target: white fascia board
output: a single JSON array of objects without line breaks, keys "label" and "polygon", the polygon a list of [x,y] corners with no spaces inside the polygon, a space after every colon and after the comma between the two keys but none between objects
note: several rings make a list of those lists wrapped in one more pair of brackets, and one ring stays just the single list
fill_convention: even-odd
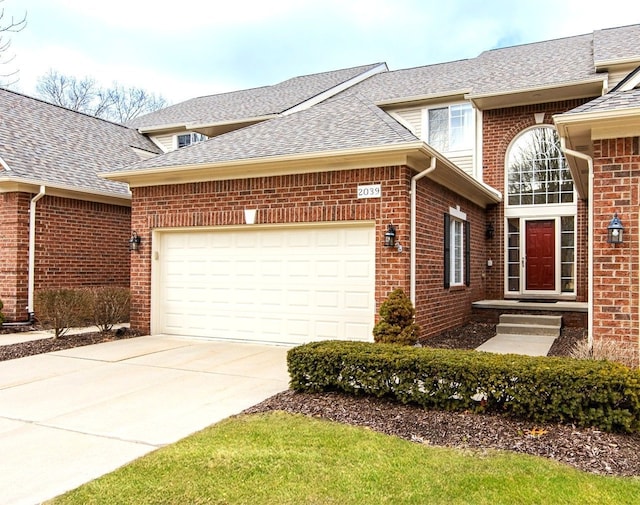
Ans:
[{"label": "white fascia board", "polygon": [[596,70],[600,70],[605,69],[612,66],[640,64],[640,56],[634,56],[636,57],[620,58],[616,59],[595,61],[594,66]]},{"label": "white fascia board", "polygon": [[284,116],[307,109],[344,91],[376,74],[388,71],[387,63],[382,63],[354,77],[317,95],[280,113]]},{"label": "white fascia board", "polygon": [[462,102],[472,90],[471,88],[465,88],[463,89],[420,95],[416,95],[380,101],[376,101],[375,104],[379,107],[385,107],[397,105],[401,105],[407,103],[421,102],[430,101],[438,99],[449,99],[453,97],[459,97]]},{"label": "white fascia board", "polygon": [[279,117],[279,114],[268,114],[270,115],[257,116],[218,122],[206,122],[208,123],[194,122],[185,124],[185,129],[190,130],[209,128],[228,126],[236,124],[253,123],[261,122]]},{"label": "white fascia board", "polygon": [[117,193],[101,190],[89,190],[56,183],[49,183],[32,179],[17,177],[0,177],[0,193],[21,191],[38,192],[41,185],[47,187],[47,195],[60,196],[82,200],[94,201],[112,203],[118,203],[122,205],[130,206],[131,193],[128,189],[126,193]]},{"label": "white fascia board", "polygon": [[478,94],[474,94],[472,93],[465,96],[466,99],[473,100],[483,99],[515,94],[528,93],[532,93],[538,91],[543,91],[563,88],[587,84],[603,83],[607,76],[598,76],[591,79],[580,80],[576,81],[570,81],[526,88],[516,88],[492,93]]},{"label": "white fascia board", "polygon": [[137,128],[137,131],[142,134],[148,134],[160,132],[167,130],[185,130],[187,125],[183,122],[179,123],[156,125],[150,126]]}]

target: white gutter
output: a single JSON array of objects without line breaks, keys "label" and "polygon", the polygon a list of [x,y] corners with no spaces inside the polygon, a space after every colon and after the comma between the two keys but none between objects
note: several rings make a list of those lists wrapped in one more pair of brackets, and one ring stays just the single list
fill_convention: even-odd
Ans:
[{"label": "white gutter", "polygon": [[416,244],[417,226],[416,222],[417,191],[417,181],[434,171],[436,167],[436,156],[432,154],[431,159],[430,166],[426,169],[412,177],[411,182],[410,233],[410,298],[415,308],[416,302]]},{"label": "white gutter", "polygon": [[33,319],[34,309],[34,297],[35,275],[35,249],[36,227],[36,204],[41,198],[45,196],[46,190],[45,186],[41,184],[39,193],[32,198],[30,203],[29,218],[29,241],[28,286],[28,300],[27,311],[29,315],[29,320]]},{"label": "white gutter", "polygon": [[593,299],[594,287],[593,273],[594,255],[593,245],[594,241],[593,234],[594,230],[593,215],[593,197],[594,193],[593,184],[593,158],[583,153],[567,148],[565,138],[560,136],[561,148],[564,154],[587,161],[588,167],[588,254],[588,343],[590,347],[593,345],[593,311],[594,303]]}]

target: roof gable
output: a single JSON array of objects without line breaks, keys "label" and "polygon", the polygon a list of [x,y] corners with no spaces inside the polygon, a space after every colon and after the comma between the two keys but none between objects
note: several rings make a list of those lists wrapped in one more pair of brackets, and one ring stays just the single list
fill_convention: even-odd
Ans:
[{"label": "roof gable", "polygon": [[291,156],[351,149],[358,149],[413,142],[418,140],[412,133],[368,100],[358,96],[343,96],[290,115],[279,117],[216,137],[204,142],[125,167],[124,172],[156,168],[209,164],[282,156]]},{"label": "roof gable", "polygon": [[247,122],[253,119],[277,115],[302,104],[334,88],[338,88],[352,80],[369,77],[370,73],[386,70],[386,65],[382,63],[368,65],[292,78],[275,85],[195,98],[137,118],[130,122],[129,126],[147,130],[190,125],[207,125],[230,122]]}]

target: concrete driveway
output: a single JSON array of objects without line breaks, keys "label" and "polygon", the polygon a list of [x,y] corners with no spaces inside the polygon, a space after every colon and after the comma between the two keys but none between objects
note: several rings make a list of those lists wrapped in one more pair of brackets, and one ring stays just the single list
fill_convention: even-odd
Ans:
[{"label": "concrete driveway", "polygon": [[286,364],[287,347],[211,341],[161,336],[148,336],[111,342],[8,361],[0,362],[0,500],[2,504],[21,504],[32,505],[61,494],[160,447],[164,446],[257,403],[288,387]]}]

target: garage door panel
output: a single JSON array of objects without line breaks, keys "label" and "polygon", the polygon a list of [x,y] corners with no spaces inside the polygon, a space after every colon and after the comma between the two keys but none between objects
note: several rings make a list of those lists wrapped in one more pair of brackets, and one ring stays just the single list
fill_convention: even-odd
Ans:
[{"label": "garage door panel", "polygon": [[153,291],[158,332],[209,337],[299,343],[330,338],[370,340],[374,317],[375,250],[373,225],[343,227],[276,228],[255,230],[167,232],[158,234],[160,242],[160,259],[158,263],[157,287]]}]

